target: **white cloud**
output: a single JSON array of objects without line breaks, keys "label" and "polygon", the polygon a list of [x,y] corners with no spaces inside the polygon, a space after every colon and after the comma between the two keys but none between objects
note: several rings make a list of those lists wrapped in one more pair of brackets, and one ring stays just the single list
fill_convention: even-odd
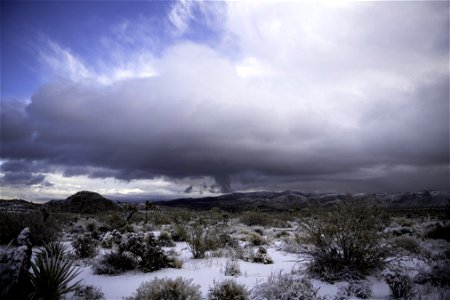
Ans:
[{"label": "white cloud", "polygon": [[77,82],[87,82],[108,85],[123,80],[137,78],[146,78],[158,75],[153,66],[154,58],[150,52],[122,53],[114,55],[115,61],[106,63],[102,63],[98,65],[87,66],[80,57],[72,53],[71,49],[66,49],[62,47],[54,41],[48,40],[47,46],[40,50],[40,59],[45,70],[50,71],[47,80],[62,79],[68,79]]},{"label": "white cloud", "polygon": [[79,57],[75,56],[69,49],[65,49],[52,40],[48,40],[47,46],[46,50],[40,52],[40,58],[44,65],[51,70],[53,74],[76,81],[87,78],[92,77],[92,73],[87,69]]},{"label": "white cloud", "polygon": [[168,17],[170,21],[176,29],[174,32],[176,35],[180,35],[184,33],[188,28],[189,22],[192,18],[192,10],[195,3],[194,1],[180,0],[175,3],[172,8],[170,12]]}]

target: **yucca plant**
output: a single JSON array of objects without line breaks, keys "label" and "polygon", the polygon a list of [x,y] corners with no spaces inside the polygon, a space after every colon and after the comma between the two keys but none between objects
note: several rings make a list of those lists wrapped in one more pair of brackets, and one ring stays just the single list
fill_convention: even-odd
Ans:
[{"label": "yucca plant", "polygon": [[74,291],[79,287],[80,281],[73,282],[80,272],[73,266],[73,261],[66,257],[66,249],[62,244],[56,243],[45,244],[41,251],[37,253],[36,258],[31,264],[32,271],[29,273],[31,284],[33,285],[34,291],[31,295],[31,299],[41,299],[56,300],[61,298],[65,294]]},{"label": "yucca plant", "polygon": [[37,256],[44,255],[46,255],[50,257],[53,256],[61,255],[66,256],[67,251],[67,246],[64,245],[64,244],[57,242],[51,242],[53,243],[44,244],[44,248],[40,250],[37,254]]}]

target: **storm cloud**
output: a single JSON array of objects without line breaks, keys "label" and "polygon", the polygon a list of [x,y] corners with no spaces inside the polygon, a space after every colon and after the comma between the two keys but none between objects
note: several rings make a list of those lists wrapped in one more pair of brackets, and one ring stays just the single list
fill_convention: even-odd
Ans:
[{"label": "storm cloud", "polygon": [[[212,192],[255,189],[293,189],[363,191],[391,191],[449,187],[449,142],[448,3],[400,2],[358,3],[351,7],[319,7],[307,3],[269,3],[262,5],[251,4],[248,10],[242,10],[243,3],[230,3],[224,11],[213,12],[223,14],[223,41],[215,46],[181,40],[149,61],[155,73],[103,83],[98,82],[88,70],[83,78],[59,78],[40,87],[26,104],[10,99],[2,99],[1,148],[3,184],[23,183],[28,185],[45,182],[45,173],[60,171],[65,177],[85,175],[91,178],[114,178],[126,181],[159,177],[183,181],[186,194],[195,190],[188,179],[211,177],[220,188]],[[238,58],[225,54],[230,47],[238,49]]]}]

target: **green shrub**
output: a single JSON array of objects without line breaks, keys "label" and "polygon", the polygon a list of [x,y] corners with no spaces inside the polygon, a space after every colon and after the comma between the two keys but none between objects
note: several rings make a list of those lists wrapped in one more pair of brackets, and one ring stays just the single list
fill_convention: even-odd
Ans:
[{"label": "green shrub", "polygon": [[96,240],[95,241],[91,235],[91,234],[88,233],[83,235],[79,235],[74,238],[72,242],[72,245],[75,251],[75,254],[80,258],[87,258],[95,256],[97,253],[97,244],[98,244]]},{"label": "green shrub", "polygon": [[136,260],[128,254],[121,252],[111,252],[113,253],[105,254],[94,266],[94,270],[95,274],[102,274],[115,275],[120,274],[126,271],[132,270],[136,268],[137,264]]},{"label": "green shrub", "polygon": [[[145,272],[149,272],[161,269],[167,267],[178,267],[182,264],[174,258],[168,258],[163,251],[159,242],[155,238],[153,234],[145,234],[141,232],[121,234],[116,230],[111,233],[108,236],[104,241],[105,244],[113,244],[117,245],[118,253],[112,253],[106,256],[98,263],[96,268],[97,272],[104,274],[116,274],[135,266],[131,262],[131,261],[135,262],[140,269]],[[122,266],[122,261],[124,265]]]},{"label": "green shrub", "polygon": [[123,242],[119,246],[119,251],[123,252],[127,251],[133,254],[137,259],[140,269],[146,272],[149,272],[161,269],[169,266],[168,258],[167,257],[159,244],[152,234],[145,234],[141,232],[137,233],[128,233],[125,237]]},{"label": "green shrub", "polygon": [[174,279],[159,279],[157,278],[151,281],[145,282],[141,284],[132,297],[128,297],[127,300],[160,300],[164,299],[169,300],[200,300],[201,298],[200,286],[192,283],[192,280],[186,280],[180,277]]},{"label": "green shrub", "polygon": [[79,272],[74,268],[73,263],[67,256],[64,247],[51,244],[46,244],[43,249],[37,253],[35,261],[31,263],[32,272],[29,273],[29,278],[34,290],[32,294],[32,299],[60,299],[63,295],[76,290],[79,286],[80,281],[74,282],[74,279],[78,276]]},{"label": "green shrub", "polygon": [[220,283],[214,283],[214,286],[209,289],[208,296],[209,300],[245,300],[249,299],[249,293],[244,285],[239,284],[232,280],[226,280]]},{"label": "green shrub", "polygon": [[313,245],[305,250],[304,253],[312,257],[312,261],[309,267],[309,271],[316,276],[330,282],[342,279],[359,279],[369,274],[374,269],[383,267],[390,252],[388,247],[381,242],[380,225],[380,214],[378,210],[374,208],[369,208],[360,201],[357,202],[350,197],[347,201],[337,203],[331,212],[324,214],[317,213],[302,224],[307,237],[299,240]]}]

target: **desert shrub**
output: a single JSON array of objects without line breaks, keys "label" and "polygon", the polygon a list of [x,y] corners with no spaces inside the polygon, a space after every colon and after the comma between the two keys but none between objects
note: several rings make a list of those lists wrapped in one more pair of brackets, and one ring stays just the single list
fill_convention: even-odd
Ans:
[{"label": "desert shrub", "polygon": [[416,283],[424,284],[429,283],[434,286],[450,286],[450,260],[441,260],[432,263],[429,270],[425,271],[426,270],[420,270],[415,279]]},{"label": "desert shrub", "polygon": [[225,232],[226,228],[222,226],[218,225],[214,226],[209,226],[205,224],[203,226],[205,234],[204,235],[204,242],[207,249],[208,250],[216,250],[234,244],[234,242],[232,238]]},{"label": "desert shrub", "polygon": [[88,234],[79,235],[74,238],[72,242],[72,245],[74,249],[76,255],[80,258],[87,258],[95,256],[97,253],[97,241],[93,238],[91,234],[87,233]]},{"label": "desert shrub", "polygon": [[183,265],[183,261],[179,259],[179,255],[176,251],[172,250],[171,250],[166,253],[167,259],[167,267],[178,269],[181,269]]},{"label": "desert shrub", "polygon": [[108,232],[110,228],[107,226],[103,224],[99,226],[98,225],[98,230],[100,233],[104,233]]},{"label": "desert shrub", "polygon": [[74,293],[70,299],[77,300],[98,300],[105,299],[103,292],[101,292],[101,290],[94,286],[90,285],[83,285],[76,289]]},{"label": "desert shrub", "polygon": [[222,243],[221,247],[228,247],[235,248],[239,247],[239,242],[230,235],[231,234],[225,233],[221,233],[219,237],[219,238]]},{"label": "desert shrub", "polygon": [[201,298],[200,286],[192,283],[192,280],[187,280],[180,277],[175,278],[177,279],[161,279],[157,278],[151,281],[146,282],[142,283],[133,295],[133,296],[127,298],[127,300],[157,300],[161,299],[174,300],[200,300]]},{"label": "desert shrub", "polygon": [[254,232],[262,236],[263,234],[264,236],[264,230],[261,228],[254,228],[254,230],[253,228]]},{"label": "desert shrub", "polygon": [[38,252],[35,259],[31,264],[32,272],[29,273],[29,278],[34,290],[31,296],[34,299],[59,299],[64,295],[75,290],[79,287],[80,281],[74,282],[74,279],[78,276],[79,272],[73,265],[73,261],[68,258],[65,251],[65,248],[59,245],[51,244],[46,244],[43,249]]},{"label": "desert shrub", "polygon": [[393,247],[407,252],[413,254],[419,254],[420,252],[420,246],[418,241],[416,238],[407,236],[401,236],[393,239],[392,242]]},{"label": "desert shrub", "polygon": [[255,253],[255,250],[251,247],[247,246],[242,249],[239,252],[237,257],[238,257],[245,261],[249,262],[267,264],[272,264],[273,262],[272,258],[267,254],[267,249],[263,247],[259,247],[257,251]]},{"label": "desert shrub", "polygon": [[317,295],[317,291],[313,287],[311,281],[305,278],[299,278],[293,275],[287,274],[282,274],[281,272],[277,274],[272,273],[266,282],[258,285],[252,290],[252,299],[257,300],[264,300],[268,299],[275,300],[283,300],[287,299],[294,300],[317,300],[322,299]]},{"label": "desert shrub", "polygon": [[206,251],[211,250],[211,244],[209,241],[209,235],[204,224],[200,223],[195,223],[192,227],[189,233],[189,235],[186,241],[187,242],[189,251],[190,251],[195,259],[202,258],[205,256]]},{"label": "desert shrub", "polygon": [[250,234],[249,240],[252,245],[257,246],[263,245],[267,244],[267,241],[259,234],[255,232],[254,232]]},{"label": "desert shrub", "polygon": [[252,261],[256,263],[271,264],[273,263],[273,261],[271,257],[267,254],[267,249],[263,247],[259,247],[257,252],[256,252],[252,258]]},{"label": "desert shrub", "polygon": [[161,247],[155,238],[153,234],[149,234],[145,235],[144,233],[140,232],[138,233],[128,233],[122,242],[119,246],[119,251],[123,252],[127,251],[133,254],[136,258],[138,262],[140,270],[147,272],[155,271],[168,266],[168,260]]},{"label": "desert shrub", "polygon": [[413,228],[408,227],[404,226],[400,226],[392,229],[389,231],[391,232],[393,236],[413,236],[415,233]]},{"label": "desert shrub", "polygon": [[245,286],[237,283],[233,280],[226,280],[220,283],[214,283],[213,287],[210,287],[208,294],[208,300],[245,300],[249,299],[249,293]]},{"label": "desert shrub", "polygon": [[297,239],[293,238],[288,238],[284,239],[280,247],[282,251],[284,251],[290,253],[301,253],[304,249]]},{"label": "desert shrub", "polygon": [[100,241],[100,245],[104,248],[105,248],[109,249],[113,247],[114,239],[114,237],[111,232],[107,231],[103,236]]},{"label": "desert shrub", "polygon": [[137,264],[135,258],[126,253],[120,252],[110,252],[112,253],[105,254],[99,261],[94,264],[94,270],[95,274],[100,274],[115,275],[120,274],[126,271],[135,269]]},{"label": "desert shrub", "polygon": [[281,230],[283,231],[278,232],[275,234],[275,238],[282,238],[289,237],[290,235],[290,233],[285,230]]},{"label": "desert shrub", "polygon": [[446,300],[450,299],[450,289],[447,287],[438,287],[427,284],[423,285],[417,285],[415,291],[415,295],[412,299],[423,300]]},{"label": "desert shrub", "polygon": [[234,259],[230,260],[228,260],[226,261],[225,270],[224,272],[226,276],[239,276],[241,273],[238,261],[237,261]]},{"label": "desert shrub", "polygon": [[425,237],[431,239],[442,239],[448,241],[446,242],[450,242],[450,224],[443,225],[439,223],[436,226],[431,229],[426,233]]},{"label": "desert shrub", "polygon": [[386,281],[394,298],[397,299],[411,299],[414,295],[414,288],[413,284],[411,280],[408,276],[396,273],[392,274],[390,274],[386,276]]},{"label": "desert shrub", "polygon": [[365,280],[352,280],[345,286],[340,287],[337,296],[336,294],[335,300],[342,300],[347,299],[352,296],[362,299],[368,299],[371,297],[372,293],[371,287],[369,282]]},{"label": "desert shrub", "polygon": [[306,235],[302,240],[312,246],[305,249],[304,253],[312,257],[312,261],[308,268],[311,273],[325,280],[330,282],[341,279],[359,279],[367,275],[373,270],[384,266],[389,255],[389,248],[381,242],[379,215],[379,211],[374,208],[368,208],[362,203],[349,198],[344,202],[338,202],[332,211],[325,214],[316,213],[316,215],[306,220],[303,225]]},{"label": "desert shrub", "polygon": [[86,225],[86,229],[90,232],[94,232],[96,230],[97,226],[95,222],[90,222]]},{"label": "desert shrub", "polygon": [[60,230],[60,226],[56,216],[51,213],[49,217],[45,217],[41,211],[34,210],[27,213],[8,213],[0,212],[0,244],[7,244],[15,239],[16,236],[20,233],[23,228],[28,227],[31,233],[31,243],[34,245],[41,245],[45,243],[49,243],[55,241]]},{"label": "desert shrub", "polygon": [[269,226],[271,223],[271,219],[267,214],[259,212],[253,211],[243,213],[240,217],[240,222],[248,226]]},{"label": "desert shrub", "polygon": [[174,241],[173,241],[171,236],[169,232],[165,231],[162,231],[159,236],[158,239],[159,242],[161,246],[168,247],[174,247],[175,245]]},{"label": "desert shrub", "polygon": [[401,226],[409,227],[413,226],[416,222],[414,219],[404,217],[400,217],[396,219],[397,223]]},{"label": "desert shrub", "polygon": [[180,224],[176,223],[178,224],[175,224],[172,231],[171,232],[171,236],[174,242],[182,242],[186,241],[188,237],[188,233],[186,228],[184,225]]},{"label": "desert shrub", "polygon": [[156,225],[160,225],[171,224],[171,214],[166,211],[162,211],[158,209],[153,209],[149,215],[147,217],[147,221],[152,224]]},{"label": "desert shrub", "polygon": [[108,216],[105,221],[105,224],[108,224],[111,229],[121,230],[125,229],[124,228],[127,224],[126,218],[121,214],[118,212],[114,212],[109,215]]}]

